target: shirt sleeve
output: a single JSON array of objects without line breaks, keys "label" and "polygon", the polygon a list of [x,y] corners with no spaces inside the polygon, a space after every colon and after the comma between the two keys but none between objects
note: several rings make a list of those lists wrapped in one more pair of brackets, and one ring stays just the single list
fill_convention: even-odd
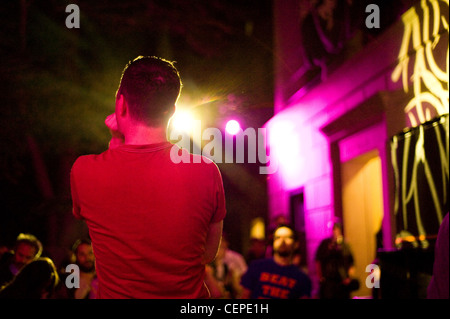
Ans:
[{"label": "shirt sleeve", "polygon": [[225,196],[221,174],[218,168],[214,163],[214,173],[213,179],[214,177],[214,183],[213,185],[214,189],[214,193],[213,193],[215,205],[214,204],[215,209],[214,213],[212,217],[211,222],[218,222],[224,219],[226,214],[226,205]]}]

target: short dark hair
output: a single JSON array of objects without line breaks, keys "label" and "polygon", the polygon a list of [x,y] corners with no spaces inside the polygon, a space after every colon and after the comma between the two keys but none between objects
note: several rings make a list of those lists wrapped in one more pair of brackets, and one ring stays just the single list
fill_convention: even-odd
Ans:
[{"label": "short dark hair", "polygon": [[77,239],[72,246],[72,251],[75,255],[76,254],[79,246],[83,244],[90,245],[92,245],[92,243],[90,239],[88,238],[79,238],[81,239]]},{"label": "short dark hair", "polygon": [[117,97],[122,94],[129,106],[130,116],[135,120],[149,124],[158,123],[162,123],[169,120],[172,115],[172,112],[180,93],[182,85],[181,79],[178,71],[175,67],[173,62],[154,56],[140,56],[129,62],[124,68],[117,93]]}]

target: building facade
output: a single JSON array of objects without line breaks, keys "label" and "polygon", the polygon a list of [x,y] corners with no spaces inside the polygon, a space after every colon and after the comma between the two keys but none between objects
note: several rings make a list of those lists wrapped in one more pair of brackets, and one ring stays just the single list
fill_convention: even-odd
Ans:
[{"label": "building facade", "polygon": [[294,224],[301,235],[304,266],[315,280],[315,253],[321,241],[331,234],[331,226],[336,219],[342,220],[345,237],[353,249],[356,265],[356,275],[362,284],[355,296],[367,296],[373,293],[365,284],[366,267],[379,257],[377,251],[394,252],[410,247],[425,250],[432,246],[442,219],[448,211],[448,123],[449,101],[448,81],[449,37],[449,0],[389,1],[387,6],[380,1],[340,1],[274,0],[275,68],[274,117],[266,123],[268,134],[267,150],[277,167],[275,173],[268,175],[269,214],[273,218],[284,216]]}]

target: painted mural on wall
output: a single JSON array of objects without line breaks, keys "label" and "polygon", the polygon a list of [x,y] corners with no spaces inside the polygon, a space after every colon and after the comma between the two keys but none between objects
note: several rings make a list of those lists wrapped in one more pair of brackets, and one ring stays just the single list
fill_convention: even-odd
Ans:
[{"label": "painted mural on wall", "polygon": [[449,93],[448,89],[449,67],[448,63],[449,55],[449,0],[421,0],[417,5],[409,9],[402,17],[404,32],[398,56],[398,63],[390,77],[393,82],[401,81],[407,100],[404,110],[409,129],[391,139],[391,156],[395,179],[395,203],[394,212],[396,220],[396,243],[398,247],[409,246],[427,248],[436,236],[443,218],[448,211],[449,157],[449,125],[448,121],[449,105]]},{"label": "painted mural on wall", "polygon": [[391,141],[391,155],[395,179],[395,199],[394,210],[396,221],[396,245],[401,248],[412,246],[416,247],[427,248],[436,237],[443,218],[448,211],[449,163],[449,118],[448,114],[425,123],[393,137]]},{"label": "painted mural on wall", "polygon": [[421,0],[420,4],[409,9],[402,17],[404,32],[402,42],[398,56],[398,64],[391,76],[392,82],[402,81],[403,88],[406,94],[412,93],[412,97],[404,108],[410,128],[414,127],[441,115],[449,113],[449,67],[448,63],[449,57],[449,21],[448,17],[449,9],[449,0]]}]

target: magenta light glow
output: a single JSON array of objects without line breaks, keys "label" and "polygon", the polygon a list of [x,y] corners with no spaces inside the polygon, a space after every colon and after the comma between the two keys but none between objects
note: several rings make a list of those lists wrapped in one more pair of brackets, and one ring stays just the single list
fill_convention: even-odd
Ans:
[{"label": "magenta light glow", "polygon": [[238,122],[235,120],[229,120],[226,125],[226,131],[228,134],[235,135],[238,133],[241,128],[239,122]]},{"label": "magenta light glow", "polygon": [[298,186],[305,180],[305,159],[301,151],[303,145],[296,127],[290,120],[281,118],[274,118],[269,128],[269,143],[270,149],[278,163],[279,172],[281,175],[283,182],[285,188],[290,189]]}]

